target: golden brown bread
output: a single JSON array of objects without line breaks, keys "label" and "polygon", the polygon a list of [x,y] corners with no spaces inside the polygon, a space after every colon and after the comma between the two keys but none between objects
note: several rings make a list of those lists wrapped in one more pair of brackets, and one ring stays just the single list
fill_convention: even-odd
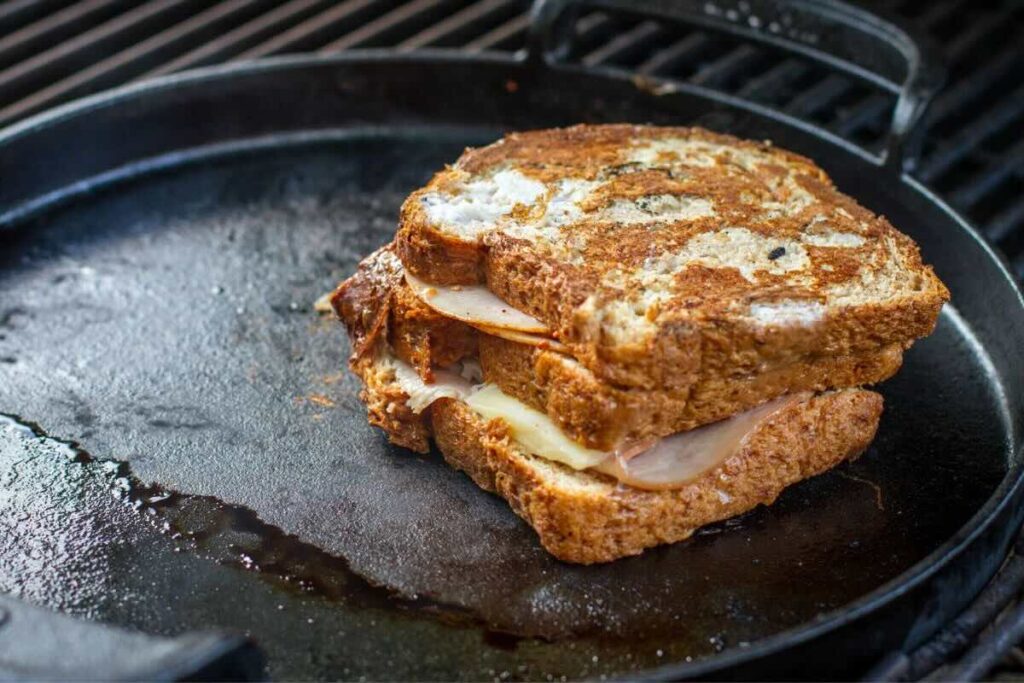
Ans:
[{"label": "golden brown bread", "polygon": [[687,392],[656,389],[619,388],[602,381],[577,362],[559,353],[539,349],[488,335],[480,335],[479,358],[485,380],[495,384],[504,392],[546,414],[570,437],[589,448],[611,450],[622,444],[673,434],[723,419],[785,394],[862,386],[887,379],[899,369],[902,359],[902,349],[893,344],[880,351],[835,357],[817,356],[748,376],[732,377],[717,375],[702,378]]},{"label": "golden brown bread", "polygon": [[[902,347],[897,344],[845,356],[809,354],[754,370],[705,368],[684,389],[618,387],[594,375],[584,365],[567,356],[478,332],[469,326],[438,314],[417,299],[401,276],[401,265],[387,246],[365,259],[354,276],[340,286],[332,299],[337,310],[348,325],[358,353],[386,339],[397,357],[417,368],[423,379],[431,379],[430,364],[446,366],[464,357],[478,357],[486,381],[496,384],[506,393],[545,413],[573,439],[590,448],[611,450],[623,443],[672,434],[725,418],[784,394],[861,386],[880,382],[897,372],[902,360]],[[357,311],[376,311],[376,315],[356,315]],[[377,316],[386,316],[386,325],[378,324]]]},{"label": "golden brown bread", "polygon": [[913,241],[833,187],[827,175],[810,160],[771,146],[695,129],[612,125],[588,126],[513,134],[490,146],[470,151],[404,202],[395,248],[407,269],[435,284],[485,282],[501,299],[545,322],[580,362],[601,379],[621,387],[685,389],[712,373],[744,373],[806,361],[808,356],[876,354],[896,345],[902,349],[931,332],[948,292],[929,267],[925,266]]},{"label": "golden brown bread", "polygon": [[746,440],[735,455],[680,490],[647,491],[624,486],[599,473],[581,471],[523,452],[498,419],[486,423],[462,402],[451,399],[437,400],[423,415],[415,415],[404,406],[405,395],[393,382],[393,372],[367,355],[352,365],[366,384],[362,397],[369,407],[370,422],[385,429],[391,441],[424,453],[431,435],[448,462],[468,473],[478,485],[507,499],[514,511],[535,529],[544,548],[563,561],[590,564],[641,553],[646,548],[687,538],[699,527],[772,502],[785,487],[826,470],[862,452],[873,440],[882,408],[882,398],[873,392],[849,389],[815,396],[784,408],[763,422]]}]

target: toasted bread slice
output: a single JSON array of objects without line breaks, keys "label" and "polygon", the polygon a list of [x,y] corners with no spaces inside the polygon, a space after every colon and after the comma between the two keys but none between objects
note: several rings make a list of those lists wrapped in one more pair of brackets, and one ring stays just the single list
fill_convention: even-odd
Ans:
[{"label": "toasted bread slice", "polygon": [[620,388],[602,381],[580,363],[562,354],[508,341],[491,335],[480,335],[479,358],[484,379],[497,385],[505,393],[546,414],[572,439],[589,448],[611,450],[624,444],[681,432],[724,419],[785,394],[855,387],[877,383],[893,375],[901,365],[902,349],[894,344],[879,351],[839,356],[817,356],[747,376],[727,377],[716,375],[700,379],[689,391],[677,392],[667,389]]},{"label": "toasted bread slice", "polygon": [[485,421],[458,399],[437,399],[422,415],[413,414],[404,403],[407,397],[396,383],[393,367],[365,355],[352,365],[365,384],[362,398],[368,407],[370,422],[383,428],[393,442],[425,453],[431,436],[449,463],[468,473],[478,485],[507,499],[513,510],[535,529],[544,548],[563,561],[585,564],[603,562],[642,552],[646,548],[687,538],[699,527],[740,514],[761,504],[771,504],[785,487],[817,474],[861,453],[874,438],[882,408],[882,397],[873,392],[851,389],[819,395],[794,403],[771,416],[748,435],[737,453],[683,488],[664,491],[648,491],[625,486],[604,475],[587,470],[579,471],[523,451],[500,420]]},{"label": "toasted bread slice", "polygon": [[506,302],[545,323],[579,362],[601,379],[621,387],[688,389],[702,378],[806,362],[807,356],[877,354],[894,345],[903,348],[931,332],[948,291],[922,259],[913,241],[833,187],[827,175],[810,160],[763,143],[744,141],[698,129],[605,124],[513,134],[490,146],[469,151],[404,202],[395,246],[407,270],[431,284],[484,283]]},{"label": "toasted bread slice", "polygon": [[902,363],[902,346],[893,343],[878,350],[840,356],[812,355],[746,372],[699,372],[694,383],[681,389],[620,387],[603,380],[571,356],[482,333],[462,323],[439,315],[412,295],[401,275],[402,266],[389,246],[367,257],[353,276],[339,287],[331,301],[349,327],[356,356],[386,340],[397,357],[416,368],[423,379],[431,380],[431,364],[444,367],[466,357],[479,357],[484,380],[496,384],[507,394],[548,415],[571,438],[590,449],[611,450],[624,443],[672,434],[722,419],[787,393],[854,387],[880,382],[895,373]]}]

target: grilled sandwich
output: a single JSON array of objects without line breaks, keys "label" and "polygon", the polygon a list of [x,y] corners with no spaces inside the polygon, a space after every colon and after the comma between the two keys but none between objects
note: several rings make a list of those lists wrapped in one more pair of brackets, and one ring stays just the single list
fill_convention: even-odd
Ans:
[{"label": "grilled sandwich", "polygon": [[362,379],[370,419],[400,445],[425,452],[432,438],[446,458],[484,488],[499,493],[536,530],[544,547],[566,562],[603,562],[688,537],[696,528],[774,500],[783,488],[861,453],[874,437],[882,407],[881,396],[862,388],[895,374],[912,341],[931,333],[948,293],[908,237],[837,190],[813,162],[775,147],[696,129],[609,125],[519,133],[465,154],[404,202],[395,241],[369,256],[331,298],[353,341],[350,366]]}]

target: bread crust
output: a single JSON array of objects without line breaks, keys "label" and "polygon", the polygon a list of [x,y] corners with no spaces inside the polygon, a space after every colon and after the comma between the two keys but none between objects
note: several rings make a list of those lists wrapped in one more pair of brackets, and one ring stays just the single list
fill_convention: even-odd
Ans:
[{"label": "bread crust", "polygon": [[394,241],[396,252],[414,275],[426,277],[430,283],[445,285],[478,283],[483,280],[482,261],[483,253],[478,244],[450,237],[435,229],[425,217],[423,213],[407,200],[403,205],[400,222]]},{"label": "bread crust", "polygon": [[[509,135],[498,143],[468,152],[403,204],[395,249],[405,267],[429,283],[456,284],[483,282],[502,299],[545,322],[591,372],[611,384],[648,389],[685,389],[711,368],[749,370],[767,363],[785,365],[811,353],[841,355],[877,352],[894,344],[906,348],[916,339],[930,334],[949,292],[926,264],[913,241],[833,187],[827,175],[810,160],[778,148],[697,129],[610,125],[574,127]],[[588,209],[602,210],[618,201],[632,201],[658,193],[665,196],[708,199],[716,214],[658,226],[600,222],[584,218],[563,229],[557,242],[523,239],[500,227],[464,239],[445,231],[431,220],[423,204],[426,197],[459,190],[460,182],[512,167],[531,179],[553,183],[566,178],[605,183],[588,198]],[[694,262],[677,272],[657,304],[643,303],[644,278],[615,271],[651,272],[650,258],[679,251],[700,235],[726,231],[738,225],[759,241],[797,243],[808,263],[794,274],[771,271],[774,261],[764,260],[751,275],[735,268]],[[620,172],[624,152],[639,142],[681,140],[709,150],[699,165],[679,166],[676,159],[654,158],[640,171]],[[747,314],[754,304],[796,301],[823,306],[822,318],[812,325],[760,324]],[[620,324],[613,313],[633,308],[635,317]],[[857,299],[857,293],[873,286],[883,293]],[[509,215],[528,213],[531,208],[518,205]]]},{"label": "bread crust", "polygon": [[365,354],[353,358],[350,362],[350,368],[362,380],[363,388],[360,392],[359,398],[367,408],[368,423],[383,429],[390,442],[420,453],[428,453],[430,447],[431,429],[429,421],[429,409],[423,413],[417,414],[407,406],[408,396],[396,383],[393,370],[380,363],[375,355]]},{"label": "bread crust", "polygon": [[874,392],[850,389],[815,396],[783,408],[757,427],[734,456],[680,490],[648,491],[620,485],[608,476],[587,471],[581,472],[524,452],[509,435],[501,420],[484,421],[463,403],[453,399],[439,399],[420,415],[413,414],[405,405],[406,396],[393,382],[393,376],[369,358],[362,358],[353,368],[365,382],[361,398],[367,404],[370,423],[383,428],[393,443],[426,453],[431,435],[449,464],[467,473],[482,488],[506,498],[513,510],[535,529],[544,548],[563,561],[586,564],[611,561],[657,545],[684,540],[698,528],[774,501],[785,487],[826,470],[863,452],[874,438],[882,408],[882,397]]}]

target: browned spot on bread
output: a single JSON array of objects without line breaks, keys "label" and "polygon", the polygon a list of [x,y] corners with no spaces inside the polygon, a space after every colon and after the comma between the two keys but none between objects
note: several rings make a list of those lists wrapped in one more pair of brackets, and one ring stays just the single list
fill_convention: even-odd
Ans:
[{"label": "browned spot on bread", "polygon": [[675,287],[679,297],[665,306],[676,306],[683,309],[693,309],[710,304],[710,308],[720,308],[722,303],[740,299],[749,293],[749,282],[735,269],[709,267],[698,264],[693,264],[680,271],[675,277]]},{"label": "browned spot on bread", "polygon": [[614,176],[580,204],[583,211],[590,212],[607,206],[617,199],[635,199],[652,195],[684,195],[693,185],[674,178],[665,169],[652,169],[635,171]]}]

